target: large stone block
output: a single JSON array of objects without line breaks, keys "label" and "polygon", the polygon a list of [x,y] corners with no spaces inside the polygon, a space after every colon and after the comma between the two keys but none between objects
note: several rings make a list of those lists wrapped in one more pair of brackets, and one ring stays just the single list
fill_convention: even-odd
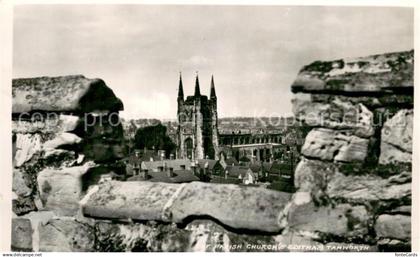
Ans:
[{"label": "large stone block", "polygon": [[39,236],[40,240],[39,245],[39,250],[47,252],[68,252],[72,251],[77,252],[85,252],[94,251],[95,243],[95,235],[93,227],[90,226],[77,221],[72,218],[54,218],[49,220],[46,224],[41,224],[39,227]]},{"label": "large stone block", "polygon": [[180,184],[171,184],[133,181],[125,182],[110,181],[110,182],[98,185],[97,187],[92,188],[81,202],[83,213],[89,216],[101,218],[116,219],[151,220],[169,220],[164,219],[163,214],[165,207],[180,187]]},{"label": "large stone block", "polygon": [[315,207],[313,203],[309,203],[307,204],[291,206],[288,216],[288,224],[291,230],[303,233],[307,232],[314,233],[330,234],[332,235],[349,238],[352,237],[362,237],[368,233],[368,228],[369,216],[365,207],[361,205],[356,206],[352,206],[348,204],[340,204],[334,207],[327,206]]},{"label": "large stone block", "polygon": [[32,233],[33,233],[30,220],[25,218],[13,218],[12,221],[11,245],[12,251],[32,251]]},{"label": "large stone block", "polygon": [[380,164],[385,164],[395,162],[411,162],[412,145],[413,125],[413,110],[402,110],[397,113],[390,119],[386,121],[382,129],[381,134],[381,154],[379,160]]},{"label": "large stone block", "polygon": [[382,141],[396,146],[408,152],[412,152],[412,146],[413,124],[413,110],[401,110],[395,114],[392,118],[386,121],[382,129],[381,138]]},{"label": "large stone block", "polygon": [[362,162],[366,159],[368,152],[369,140],[364,138],[360,138],[342,131],[321,128],[312,129],[308,134],[301,151],[304,156],[329,161],[353,162],[352,161]]},{"label": "large stone block", "polygon": [[87,113],[95,111],[118,111],[123,109],[123,105],[120,99],[117,98],[111,89],[107,86],[103,80],[99,79],[88,79],[81,75],[74,76],[50,77],[45,77],[18,79],[13,79],[12,84],[12,114],[36,111],[41,112],[64,112]]},{"label": "large stone block", "polygon": [[375,232],[379,238],[389,238],[405,240],[410,240],[411,236],[411,217],[404,215],[393,215],[383,214],[378,217],[375,224]]},{"label": "large stone block", "polygon": [[169,209],[173,222],[182,222],[188,218],[192,217],[209,216],[230,227],[241,229],[258,230],[272,232],[278,231],[283,228],[279,223],[279,219],[286,205],[290,199],[291,194],[261,188],[247,187],[240,187],[235,185],[217,184],[212,184],[196,182],[185,184],[184,188],[174,200]]},{"label": "large stone block", "polygon": [[350,200],[355,202],[378,201],[386,201],[393,200],[402,201],[406,198],[411,196],[411,175],[408,173],[396,175],[385,179],[375,175],[369,175],[355,176],[351,175],[347,176],[337,172],[331,178],[328,184],[326,192],[330,197]]},{"label": "large stone block", "polygon": [[91,161],[81,166],[67,167],[58,169],[52,168],[46,168],[39,173],[37,178],[38,188],[44,211],[45,210],[53,210],[57,215],[70,216],[75,215],[79,209],[79,202],[83,194],[83,186],[82,176],[95,166]]},{"label": "large stone block", "polygon": [[283,218],[283,210],[290,198],[290,194],[269,190],[263,188],[245,187],[234,185],[211,184],[196,182],[185,184],[174,184],[143,182],[138,181],[124,182],[111,181],[102,184],[88,192],[85,198],[81,201],[83,212],[86,216],[115,219],[152,220],[169,221],[177,223],[183,223],[195,218],[206,217],[214,219],[227,226],[238,229],[258,230],[270,232],[282,230],[279,219]]},{"label": "large stone block", "polygon": [[299,73],[292,85],[292,92],[333,93],[355,95],[362,93],[400,93],[405,90],[412,93],[413,85],[413,77],[414,51],[391,53],[364,57],[331,61],[316,61],[304,67]]},{"label": "large stone block", "polygon": [[297,120],[305,122],[305,124],[315,127],[322,127],[334,129],[347,130],[356,136],[366,138],[370,137],[374,134],[373,121],[373,113],[362,104],[354,104],[347,101],[343,101],[338,97],[327,103],[313,102],[311,99],[307,100],[300,98],[301,94],[298,94],[296,98],[293,101],[293,111]]}]

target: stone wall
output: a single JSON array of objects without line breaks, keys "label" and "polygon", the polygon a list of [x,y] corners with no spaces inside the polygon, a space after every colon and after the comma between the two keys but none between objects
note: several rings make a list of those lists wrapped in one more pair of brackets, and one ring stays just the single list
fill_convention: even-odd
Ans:
[{"label": "stone wall", "polygon": [[[312,222],[300,227],[302,231],[321,232],[327,237],[338,237],[377,245],[382,249],[410,249],[411,169],[413,114],[413,51],[324,62],[318,61],[304,67],[299,73],[292,86],[292,91],[296,94],[293,102],[296,119],[303,124],[312,128],[307,135],[301,153],[303,157],[295,171],[295,184],[298,194],[310,194],[312,201],[302,206],[310,205],[318,215],[307,217],[303,221],[308,221],[321,215],[326,208],[337,211],[342,206],[347,206],[348,210],[344,215],[357,214],[364,222],[351,237],[337,229],[333,231],[323,231]],[[339,219],[333,219],[330,223],[339,228]]]},{"label": "stone wall", "polygon": [[37,223],[52,216],[73,217],[79,212],[79,202],[91,184],[96,184],[103,176],[124,178],[124,165],[118,161],[125,155],[122,129],[117,112],[123,108],[122,102],[117,98],[109,87],[100,79],[88,79],[82,76],[66,76],[64,77],[45,77],[26,79],[14,79],[12,85],[12,104],[13,172],[13,218],[12,245],[12,250],[38,250],[28,242],[40,240],[30,236],[20,237],[28,231],[38,231]]},{"label": "stone wall", "polygon": [[[316,62],[303,68],[292,86],[295,95],[294,106],[297,121],[302,122],[307,132],[305,142],[301,150],[302,158],[295,171],[296,193],[290,194],[257,187],[194,182],[185,184],[174,184],[133,181],[118,181],[118,160],[121,156],[120,145],[122,132],[118,126],[90,127],[81,134],[74,124],[85,109],[77,107],[72,110],[60,108],[59,125],[37,130],[36,121],[14,124],[13,131],[16,138],[14,160],[14,217],[12,223],[12,249],[30,251],[272,251],[410,251],[411,201],[411,141],[413,114],[413,51],[329,62]],[[108,117],[113,108],[100,111],[85,110],[89,117]],[[83,80],[83,84],[91,84],[82,77],[70,77],[62,82]],[[102,174],[111,174],[107,179],[100,179]]]}]

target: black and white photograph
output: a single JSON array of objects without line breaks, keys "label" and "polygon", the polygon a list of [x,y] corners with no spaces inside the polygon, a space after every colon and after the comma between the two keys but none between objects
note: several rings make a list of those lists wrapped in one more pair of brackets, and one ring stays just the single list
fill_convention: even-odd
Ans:
[{"label": "black and white photograph", "polygon": [[413,210],[412,188],[414,148],[414,6],[379,6],[192,4],[68,4],[18,4],[13,6],[11,80],[0,89],[9,88],[5,97],[11,100],[7,118],[11,124],[2,137],[11,140],[11,148],[2,148],[2,152],[11,152],[10,164],[1,170],[10,170],[10,175],[2,176],[11,183],[10,211],[10,228],[1,230],[10,237],[10,249],[1,249],[13,252],[348,252],[410,252],[420,250],[414,247]]}]

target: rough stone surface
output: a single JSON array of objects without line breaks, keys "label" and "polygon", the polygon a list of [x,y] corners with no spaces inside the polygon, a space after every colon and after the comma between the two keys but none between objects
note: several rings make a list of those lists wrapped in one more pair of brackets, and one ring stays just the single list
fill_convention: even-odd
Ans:
[{"label": "rough stone surface", "polygon": [[37,152],[41,150],[42,146],[42,140],[40,134],[17,134],[16,137],[16,151],[14,159],[14,165],[15,167],[19,167],[26,162],[31,159],[33,155]]},{"label": "rough stone surface", "polygon": [[347,162],[356,161],[363,162],[367,156],[367,153],[369,144],[369,140],[355,136],[349,135],[345,132],[336,131],[331,129],[317,128],[310,131],[307,136],[301,152],[304,156],[321,159],[322,160]]},{"label": "rough stone surface", "polygon": [[32,249],[32,229],[30,220],[25,218],[13,218],[12,221],[12,233],[11,240],[12,246],[11,246],[13,251],[31,251]]},{"label": "rough stone surface", "polygon": [[[308,95],[307,100],[316,103],[330,103],[338,99],[342,101],[352,103],[353,105],[362,104],[369,109],[373,109],[386,107],[393,106],[403,106],[408,108],[412,108],[414,103],[412,94],[386,94],[374,96],[370,95],[352,95],[322,94],[315,94],[305,94]],[[303,94],[299,93],[295,95]]]},{"label": "rough stone surface", "polygon": [[412,154],[408,152],[403,151],[399,148],[387,143],[383,142],[381,142],[381,154],[379,159],[379,163],[383,164],[396,163],[411,163],[412,161]]},{"label": "rough stone surface", "polygon": [[401,240],[395,239],[386,238],[378,240],[378,250],[382,252],[411,252],[411,242],[408,242],[404,240],[403,241]]},{"label": "rough stone surface", "polygon": [[184,188],[175,199],[169,209],[173,222],[182,222],[187,218],[193,216],[209,216],[216,219],[227,226],[239,229],[259,230],[270,232],[276,232],[283,228],[279,225],[279,217],[285,206],[290,199],[290,194],[261,188],[247,187],[240,187],[235,185],[217,184],[212,184],[197,182],[186,184]]},{"label": "rough stone surface", "polygon": [[[413,68],[414,60],[412,51],[384,54],[358,58],[329,61],[316,61],[302,68],[292,86],[292,92],[296,94],[293,103],[293,111],[298,122],[311,129],[301,150],[302,158],[295,171],[294,180],[296,191],[289,206],[288,230],[295,231],[307,237],[324,242],[324,251],[347,251],[359,246],[367,251],[410,251],[410,235],[405,228],[410,226],[410,217],[404,215],[411,215],[411,193],[413,110]],[[347,208],[359,218],[348,216]],[[347,229],[354,227],[355,232],[349,233]],[[349,241],[354,244],[348,246]]]},{"label": "rough stone surface", "polygon": [[389,215],[385,214],[379,216],[376,221],[375,226],[375,230],[378,237],[383,238],[391,238],[405,240],[409,240],[411,237],[411,217],[404,215]]},{"label": "rough stone surface", "polygon": [[410,51],[376,55],[358,58],[346,59],[331,61],[316,61],[304,67],[299,73],[292,85],[292,92],[301,92],[324,93],[322,92],[334,93],[338,92],[359,93],[373,92],[374,93],[389,93],[398,92],[404,89],[413,87],[413,78],[414,50]]},{"label": "rough stone surface", "polygon": [[107,183],[101,184],[89,191],[85,198],[81,202],[84,214],[89,216],[96,217],[123,219],[144,220],[165,220],[163,216],[163,212],[166,205],[180,187],[180,184],[171,184],[133,181],[122,182],[112,181]]},{"label": "rough stone surface", "polygon": [[65,146],[70,145],[72,145],[80,143],[82,139],[76,135],[71,133],[62,133],[58,135],[54,139],[47,141],[43,144],[43,148],[50,149],[54,149]]},{"label": "rough stone surface", "polygon": [[83,123],[82,118],[78,116],[59,113],[54,112],[47,115],[36,115],[22,114],[12,119],[12,133],[24,133],[22,134],[31,133],[46,133],[59,134],[65,132],[70,132],[75,130],[79,126]]},{"label": "rough stone surface", "polygon": [[396,146],[407,152],[412,152],[412,145],[413,123],[413,110],[401,110],[390,119],[386,121],[382,129],[381,138],[382,141]]},{"label": "rough stone surface", "polygon": [[398,214],[402,214],[411,215],[411,209],[412,209],[410,205],[403,205],[391,210],[390,212],[389,210],[389,213]]},{"label": "rough stone surface", "polygon": [[323,190],[327,187],[329,177],[336,171],[337,167],[333,164],[327,162],[316,160],[309,160],[303,157],[295,169],[294,180],[294,184],[298,191],[303,192],[311,192],[315,193],[319,190]]},{"label": "rough stone surface", "polygon": [[92,161],[82,166],[71,167],[60,169],[48,168],[41,171],[38,176],[37,180],[40,197],[43,204],[43,209],[48,210],[52,210],[59,215],[68,216],[76,214],[79,209],[79,202],[83,193],[83,185],[82,176],[96,165]]},{"label": "rough stone surface", "polygon": [[379,160],[380,164],[384,164],[396,162],[411,162],[412,145],[413,125],[413,110],[401,110],[390,119],[386,121],[382,129],[381,136],[381,154]]},{"label": "rough stone surface", "polygon": [[49,211],[36,211],[28,213],[22,216],[21,217],[29,220],[32,228],[32,250],[36,252],[39,251],[39,240],[40,242],[39,233],[39,227],[40,225],[44,225],[51,219],[56,215],[53,212]]},{"label": "rough stone surface", "polygon": [[12,86],[12,113],[19,113],[37,111],[72,112],[88,113],[88,112],[105,110],[118,111],[123,109],[122,102],[116,97],[111,89],[100,79],[88,79],[81,75],[74,76],[52,77],[45,77],[18,79],[13,79]]},{"label": "rough stone surface", "polygon": [[55,218],[50,220],[45,224],[41,224],[39,228],[39,236],[40,240],[39,245],[39,250],[49,252],[70,252],[68,251],[83,252],[94,251],[95,238],[94,229],[90,226],[77,221],[71,218]]},{"label": "rough stone surface", "polygon": [[115,224],[107,222],[96,222],[95,227],[95,233],[97,240],[96,251],[107,252],[174,252],[191,251],[191,232],[187,230],[181,229],[171,225],[153,224]]},{"label": "rough stone surface", "polygon": [[327,128],[343,130],[350,132],[354,135],[360,137],[369,137],[374,134],[373,121],[373,113],[362,104],[353,104],[350,102],[344,102],[338,98],[326,103],[313,102],[310,100],[302,100],[296,97],[293,102],[293,111],[298,121],[302,121],[309,126],[319,127],[319,126]]},{"label": "rough stone surface", "polygon": [[346,176],[340,173],[335,173],[329,182],[327,188],[327,194],[333,198],[340,198],[359,202],[368,201],[377,201],[381,200],[385,201],[392,200],[401,200],[411,196],[411,174],[407,173],[395,175],[387,179],[384,179],[378,176],[373,175],[351,176],[353,175]]},{"label": "rough stone surface", "polygon": [[348,240],[352,237],[363,237],[368,231],[368,224],[369,216],[365,207],[361,205],[357,206],[352,206],[348,204],[341,204],[334,207],[329,207],[323,206],[319,207],[315,207],[313,203],[301,205],[292,207],[289,213],[289,219],[288,219],[290,228],[295,231],[308,232],[317,232],[325,234],[330,234],[347,238]]},{"label": "rough stone surface", "polygon": [[[175,184],[112,181],[122,174],[120,159],[125,157],[123,132],[117,113],[123,106],[103,81],[86,79],[82,76],[48,78],[18,79],[13,81],[13,111],[12,115],[14,175],[13,186],[13,204],[14,218],[22,229],[16,232],[13,245],[19,250],[50,251],[290,251],[410,251],[411,197],[411,170],[413,107],[413,51],[326,62],[315,62],[302,68],[292,87],[293,92],[299,92],[293,104],[296,118],[304,124],[301,131],[307,135],[299,164],[294,175],[294,181],[297,191],[292,195],[257,187],[205,183]],[[83,164],[92,160],[96,163],[95,167],[85,169]]]},{"label": "rough stone surface", "polygon": [[313,239],[293,232],[289,232],[285,234],[279,235],[247,234],[239,234],[228,230],[212,221],[206,220],[195,220],[182,229],[171,225],[155,224],[150,223],[140,224],[119,224],[103,221],[96,222],[95,227],[95,234],[97,239],[96,250],[108,252],[108,251],[117,252],[131,251],[154,252],[158,251],[173,252],[183,251],[192,252],[314,252],[323,251],[340,252],[345,251],[366,252],[377,251],[377,247],[364,244],[332,243],[324,244]]},{"label": "rough stone surface", "polygon": [[285,249],[285,251],[290,252],[317,252],[324,251],[324,245],[320,242],[318,242],[309,237],[301,235],[292,231],[289,232],[289,233],[276,236],[275,239],[281,249]]},{"label": "rough stone surface", "polygon": [[103,184],[89,192],[82,201],[83,213],[88,216],[97,217],[142,220],[153,220],[170,221],[183,224],[189,218],[196,217],[210,217],[217,220],[226,226],[241,229],[258,230],[271,232],[280,230],[279,217],[290,197],[290,194],[260,188],[246,187],[241,187],[234,185],[210,184],[198,182],[186,184],[173,184],[142,182],[113,182]]},{"label": "rough stone surface", "polygon": [[28,187],[24,177],[24,175],[20,170],[16,169],[14,169],[13,172],[13,177],[12,188],[15,193],[19,196],[24,197],[26,197],[30,195],[32,191],[32,189]]}]

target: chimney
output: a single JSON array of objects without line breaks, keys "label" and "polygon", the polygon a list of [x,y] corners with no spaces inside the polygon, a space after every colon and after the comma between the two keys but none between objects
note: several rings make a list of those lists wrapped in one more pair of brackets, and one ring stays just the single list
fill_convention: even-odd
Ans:
[{"label": "chimney", "polygon": [[160,158],[160,160],[165,160],[166,159],[165,156],[165,150],[158,150],[158,154]]},{"label": "chimney", "polygon": [[196,175],[197,173],[196,169],[197,169],[195,162],[191,162],[191,167],[193,171],[193,174]]},{"label": "chimney", "polygon": [[210,174],[209,168],[209,164],[207,161],[204,166],[205,172],[206,174]]},{"label": "chimney", "polygon": [[140,177],[145,180],[149,179],[148,178],[148,171],[146,170],[141,170],[140,173]]},{"label": "chimney", "polygon": [[169,177],[173,177],[174,175],[173,169],[171,166],[168,170],[167,168],[167,176]]}]

